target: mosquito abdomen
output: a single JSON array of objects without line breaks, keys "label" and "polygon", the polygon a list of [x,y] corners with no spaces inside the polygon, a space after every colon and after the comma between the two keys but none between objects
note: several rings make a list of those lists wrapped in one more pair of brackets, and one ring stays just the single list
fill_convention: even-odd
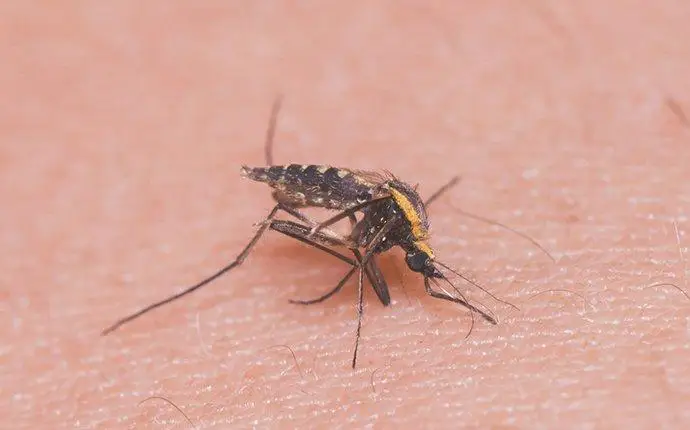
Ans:
[{"label": "mosquito abdomen", "polygon": [[330,209],[345,209],[356,205],[372,198],[373,191],[371,186],[360,181],[353,170],[332,167],[324,165],[309,165],[291,164],[290,165],[263,167],[252,167],[242,166],[241,175],[253,180],[266,183],[277,191],[279,200],[299,206],[307,206],[322,207]]}]

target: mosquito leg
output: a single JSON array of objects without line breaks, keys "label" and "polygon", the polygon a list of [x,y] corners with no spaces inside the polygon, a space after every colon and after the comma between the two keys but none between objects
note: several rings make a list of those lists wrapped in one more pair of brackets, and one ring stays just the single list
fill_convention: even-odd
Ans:
[{"label": "mosquito leg", "polygon": [[[351,249],[358,263],[352,267],[333,290],[318,298],[306,301],[300,301],[292,300],[291,303],[302,304],[312,304],[322,302],[341,290],[344,285],[359,267],[358,292],[358,320],[352,364],[353,370],[356,366],[357,354],[360,340],[363,314],[363,280],[365,272],[384,305],[390,302],[388,290],[382,275],[372,259],[376,248],[393,226],[393,221],[389,221],[380,229],[368,245],[368,250],[364,258],[354,245]],[[333,238],[312,230],[307,232],[308,227],[300,224],[284,221],[272,221],[272,228],[278,228],[288,235],[323,250],[326,245],[336,245]],[[354,214],[349,215],[351,222]],[[313,238],[317,238],[315,243]]]},{"label": "mosquito leg", "polygon": [[345,256],[340,253],[329,248],[331,246],[343,246],[347,247],[348,243],[343,239],[342,242],[339,238],[320,233],[310,238],[306,238],[310,230],[308,226],[285,220],[273,220],[270,225],[271,229],[325,252],[353,266],[358,265],[355,261]]},{"label": "mosquito leg", "polygon": [[[310,230],[309,227],[289,221],[275,220],[271,222],[271,228],[306,244],[321,250],[355,267],[360,264],[329,248],[331,246],[342,246],[350,248],[350,249],[358,260],[362,258],[359,252],[346,238],[327,235],[322,232],[308,238]],[[383,275],[378,268],[372,258],[369,263],[364,265],[365,273],[374,290],[384,306],[390,304],[390,296],[388,288]],[[309,304],[318,303],[330,297],[341,289],[343,285],[338,284],[338,286],[323,296],[312,300],[293,300],[292,303],[305,304]]]},{"label": "mosquito leg", "polygon": [[[319,222],[315,221],[308,217],[298,210],[283,203],[281,203],[281,209],[292,216],[308,225],[312,228],[319,225]],[[320,232],[324,232],[329,235],[335,238],[340,238],[345,240],[342,236],[336,233],[331,230],[326,228],[319,229]],[[350,246],[345,244],[342,246]],[[309,236],[308,234],[304,236]]]},{"label": "mosquito leg", "polygon": [[[327,246],[340,246],[351,247],[345,238],[339,239],[319,233],[308,239],[309,227],[302,225],[293,222],[280,220],[274,220],[271,224],[271,228],[306,244],[321,250],[345,262],[354,266],[360,264],[331,249]],[[366,275],[380,300],[386,306],[390,304],[390,296],[387,284],[373,257],[364,266]],[[349,248],[360,262],[362,258],[361,253],[355,248]],[[316,302],[323,301],[320,297]],[[328,293],[326,298],[333,294]]]},{"label": "mosquito leg", "polygon": [[[365,267],[367,276],[378,298],[384,306],[388,306],[390,303],[390,295],[387,283],[373,256]],[[354,214],[349,214],[348,218],[353,229],[358,221]]]},{"label": "mosquito leg", "polygon": [[264,148],[266,165],[269,166],[273,165],[273,153],[272,155],[274,137],[276,128],[278,115],[282,102],[282,95],[278,95],[274,101],[272,108],[268,126],[267,128]]},{"label": "mosquito leg", "polygon": [[450,181],[441,187],[430,196],[424,203],[427,207],[434,201],[446,192],[457,184],[460,180],[460,176],[454,176]]},{"label": "mosquito leg", "polygon": [[[376,248],[394,225],[395,220],[389,220],[384,224],[374,236],[367,246],[367,253],[363,256],[356,247],[352,246],[350,249],[354,254],[359,266],[363,268],[378,297],[385,306],[390,304],[390,296],[387,284],[373,258]],[[310,235],[314,234],[312,231]]]},{"label": "mosquito leg", "polygon": [[374,204],[392,198],[389,196],[385,196],[379,198],[373,199],[362,203],[345,210],[326,220],[320,223],[312,228],[311,234],[314,234],[326,227],[331,225],[343,219],[354,215],[356,212]]},{"label": "mosquito leg", "polygon": [[294,208],[286,205],[282,203],[282,208],[283,210],[297,219],[307,224],[311,225],[315,225],[319,224],[317,222],[312,220],[301,212]]},{"label": "mosquito leg", "polygon": [[356,367],[357,355],[361,333],[362,322],[363,314],[363,272],[361,269],[359,273],[358,286],[358,304],[357,311],[358,319],[355,344],[352,363],[353,370]]},{"label": "mosquito leg", "polygon": [[387,283],[373,256],[372,256],[365,266],[368,278],[369,278],[373,288],[379,299],[384,306],[389,306],[391,301]]},{"label": "mosquito leg", "polygon": [[260,227],[251,240],[237,257],[230,263],[211,276],[184,290],[163,300],[154,303],[126,317],[119,320],[114,324],[103,330],[102,335],[107,335],[125,324],[157,308],[174,301],[195,291],[210,283],[239,265],[244,261],[258,241],[268,228],[272,219],[280,208],[280,205],[276,205],[262,223]]},{"label": "mosquito leg", "polygon": [[485,217],[468,212],[459,208],[455,208],[461,214],[470,218],[492,225],[502,228],[528,241],[537,248],[551,260],[555,263],[556,261],[555,257],[542,245],[535,239],[525,233],[524,233],[498,221]]},{"label": "mosquito leg", "polygon": [[368,263],[375,253],[378,246],[385,238],[386,234],[390,232],[394,225],[397,220],[391,219],[386,221],[383,226],[379,229],[371,240],[366,245],[366,252],[361,261],[360,264],[365,265]]},{"label": "mosquito leg", "polygon": [[358,222],[356,216],[353,214],[355,213],[351,213],[347,215],[350,221],[351,227],[354,228],[357,223]]},{"label": "mosquito leg", "polygon": [[290,303],[296,304],[307,305],[323,302],[341,290],[344,285],[359,267],[357,262],[327,247],[330,246],[346,246],[345,241],[339,242],[334,238],[320,233],[310,238],[307,238],[310,228],[306,226],[289,221],[275,220],[271,222],[271,229],[277,231],[327,253],[353,266],[333,289],[318,298],[309,300],[290,300]]},{"label": "mosquito leg", "polygon": [[[459,209],[458,209],[460,213],[470,218],[505,229],[519,236],[533,244],[536,247],[550,259],[554,262],[556,262],[555,257],[542,245],[530,236],[495,220],[478,215]],[[455,176],[447,183],[441,187],[425,201],[425,206],[428,208],[430,204],[454,186],[460,181],[460,177]]]},{"label": "mosquito leg", "polygon": [[354,265],[339,282],[332,290],[321,296],[317,298],[309,300],[289,300],[290,303],[294,304],[305,305],[309,305],[319,303],[324,301],[340,291],[345,284],[355,272],[358,269],[358,265]]},{"label": "mosquito leg", "polygon": [[[387,283],[373,256],[372,256],[369,262],[365,266],[366,274],[377,296],[383,305],[386,306],[390,305],[390,295]],[[354,214],[350,214],[349,218],[352,228],[354,228],[358,221]]]},{"label": "mosquito leg", "polygon": [[[363,258],[358,249],[352,249],[360,267],[364,267],[374,290],[384,306],[390,304],[390,297],[387,285],[373,258],[373,253],[369,253]],[[360,269],[358,287],[358,319],[355,343],[352,364],[353,369],[356,367],[357,355],[361,334],[363,314],[363,271]],[[388,228],[384,225],[379,233],[383,236]],[[377,242],[376,237],[372,243]]]}]

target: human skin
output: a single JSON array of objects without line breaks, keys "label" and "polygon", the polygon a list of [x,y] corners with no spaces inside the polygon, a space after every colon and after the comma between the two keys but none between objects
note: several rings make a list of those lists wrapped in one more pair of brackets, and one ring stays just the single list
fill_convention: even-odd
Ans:
[{"label": "human skin", "polygon": [[[0,7],[0,179],[0,223],[2,315],[0,361],[0,415],[10,428],[189,428],[189,423],[173,403],[199,428],[686,428],[690,423],[690,300],[678,287],[687,290],[690,124],[684,111],[690,109],[688,2],[580,2],[574,3],[466,2],[352,4],[344,1],[297,7],[289,3],[204,3],[196,6],[155,2],[32,4],[8,1]],[[462,175],[462,182],[428,208],[437,258],[477,279],[490,293],[519,307],[518,311],[455,279],[461,292],[494,312],[501,321],[495,327],[477,318],[470,334],[471,314],[459,306],[427,297],[419,276],[408,271],[398,250],[380,259],[394,300],[384,308],[367,287],[358,368],[350,369],[356,322],[354,281],[329,301],[309,307],[288,304],[288,299],[316,297],[331,288],[348,269],[344,263],[275,233],[267,233],[243,266],[195,294],[153,312],[103,338],[99,332],[109,324],[214,272],[236,256],[273,205],[267,186],[239,178],[240,165],[263,165],[263,140],[271,104],[278,93],[285,95],[275,142],[276,163],[315,163],[394,172],[427,196],[453,176]],[[460,209],[494,219],[535,238],[553,254],[555,262],[517,235],[461,215]]]}]

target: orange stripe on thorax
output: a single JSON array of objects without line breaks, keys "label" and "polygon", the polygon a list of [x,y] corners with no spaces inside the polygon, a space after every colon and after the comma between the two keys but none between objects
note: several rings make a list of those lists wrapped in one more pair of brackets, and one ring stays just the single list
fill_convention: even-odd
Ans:
[{"label": "orange stripe on thorax", "polygon": [[428,239],[428,232],[424,226],[418,212],[413,205],[405,195],[391,187],[390,192],[394,200],[402,211],[404,216],[410,224],[413,237],[414,237],[415,241],[422,241]]}]

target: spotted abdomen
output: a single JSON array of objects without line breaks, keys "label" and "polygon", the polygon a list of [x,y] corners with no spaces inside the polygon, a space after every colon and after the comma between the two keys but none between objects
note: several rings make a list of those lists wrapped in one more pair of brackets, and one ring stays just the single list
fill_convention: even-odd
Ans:
[{"label": "spotted abdomen", "polygon": [[319,207],[342,210],[346,209],[373,198],[381,184],[353,170],[320,165],[305,165],[291,164],[283,166],[257,167],[242,167],[241,174],[245,177],[260,182],[266,183],[274,189],[274,197],[280,202],[295,207]]}]

